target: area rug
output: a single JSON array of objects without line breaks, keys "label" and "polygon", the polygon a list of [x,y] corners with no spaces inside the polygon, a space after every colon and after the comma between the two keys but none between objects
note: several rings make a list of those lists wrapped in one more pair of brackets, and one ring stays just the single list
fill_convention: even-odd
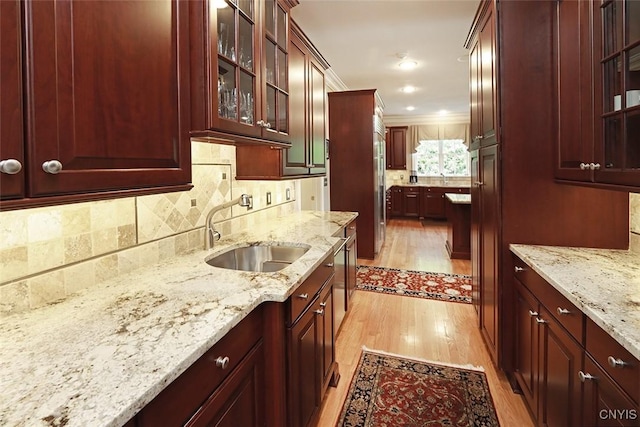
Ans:
[{"label": "area rug", "polygon": [[362,290],[438,300],[466,303],[471,303],[471,276],[442,273],[433,273],[420,271],[393,269],[384,267],[358,266],[356,288]]},{"label": "area rug", "polygon": [[359,363],[351,383],[337,427],[416,427],[420,426],[489,427],[499,426],[493,401],[489,391],[487,380],[482,368],[451,366],[411,359],[395,355],[363,349]]}]

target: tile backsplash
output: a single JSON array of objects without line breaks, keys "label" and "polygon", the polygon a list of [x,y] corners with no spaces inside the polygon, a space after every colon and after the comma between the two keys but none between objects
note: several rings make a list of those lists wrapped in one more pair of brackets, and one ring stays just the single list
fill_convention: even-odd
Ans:
[{"label": "tile backsplash", "polygon": [[[217,229],[224,235],[236,232],[253,225],[298,210],[295,195],[299,180],[273,181],[235,181],[235,147],[193,141],[192,146],[192,181],[194,186],[191,191],[169,193],[39,208],[0,212],[0,315],[23,311],[53,302],[110,278],[182,253],[204,248],[204,224],[207,212],[214,206],[234,199],[245,193],[253,195],[253,210],[237,206],[216,213],[214,220]],[[271,192],[272,205],[266,206],[266,192]],[[292,196],[286,201],[287,188]]]},{"label": "tile backsplash", "polygon": [[640,194],[634,193],[630,193],[629,206],[630,204],[630,216],[629,220],[630,228],[630,249],[635,252],[640,253]]}]

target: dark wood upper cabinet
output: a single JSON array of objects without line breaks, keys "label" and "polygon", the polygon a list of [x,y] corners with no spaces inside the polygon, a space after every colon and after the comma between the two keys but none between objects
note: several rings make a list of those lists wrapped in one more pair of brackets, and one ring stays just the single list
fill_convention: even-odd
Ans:
[{"label": "dark wood upper cabinet", "polygon": [[470,149],[491,145],[497,143],[496,128],[497,113],[496,108],[496,76],[494,59],[496,54],[496,27],[495,18],[491,8],[484,8],[482,13],[472,35],[474,41],[470,51],[470,85],[471,127],[471,140]]},{"label": "dark wood upper cabinet", "polygon": [[292,20],[288,52],[289,64],[288,72],[289,78],[289,118],[290,128],[289,137],[290,145],[281,148],[271,145],[238,145],[236,149],[237,179],[277,179],[314,176],[326,174],[326,103],[325,70],[330,66]]},{"label": "dark wood upper cabinet", "polygon": [[1,100],[0,110],[0,199],[15,198],[22,198],[25,194],[25,169],[23,125],[22,82],[22,50],[21,45],[22,39],[20,15],[20,1],[0,1],[0,38],[3,42],[0,46],[0,95]]},{"label": "dark wood upper cabinet", "polygon": [[612,188],[636,190],[640,185],[640,55],[640,4],[635,1],[618,1],[609,0],[600,2],[557,2],[554,43],[555,47],[557,117],[558,129],[558,159],[556,165],[556,178],[570,182],[574,181]]},{"label": "dark wood upper cabinet", "polygon": [[227,1],[225,7],[219,8],[213,1],[192,2],[191,11],[197,23],[191,31],[194,39],[191,52],[195,68],[192,72],[192,136],[200,138],[216,138],[216,142],[265,142],[288,144],[290,137],[289,76],[289,11],[297,2],[293,0],[247,0],[239,2]]},{"label": "dark wood upper cabinet", "polygon": [[[38,1],[21,2],[24,52],[24,123],[27,158],[21,176],[26,182],[25,200],[3,202],[3,208],[86,199],[108,192],[143,190],[154,187],[164,191],[190,188],[191,172],[189,128],[189,49],[189,16],[187,3],[169,0],[152,2],[72,1],[68,2]],[[20,68],[20,55],[14,51],[16,45],[15,6],[2,1],[3,73],[2,131],[9,134],[7,140],[14,153],[6,152],[7,156],[20,157],[20,137],[14,126],[22,126],[12,68],[8,62]],[[3,193],[7,175],[1,174]],[[54,198],[70,194],[84,194],[74,197]],[[16,61],[5,61],[5,54]],[[5,108],[5,93],[10,101]],[[12,189],[13,196],[23,194]],[[9,43],[3,42],[7,32]]]},{"label": "dark wood upper cabinet", "polygon": [[391,127],[387,128],[386,139],[386,169],[393,170],[406,170],[406,140],[408,127]]}]

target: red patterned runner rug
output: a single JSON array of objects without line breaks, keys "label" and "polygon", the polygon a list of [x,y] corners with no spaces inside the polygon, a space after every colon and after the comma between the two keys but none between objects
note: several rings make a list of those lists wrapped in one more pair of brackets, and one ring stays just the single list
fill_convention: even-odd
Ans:
[{"label": "red patterned runner rug", "polygon": [[471,276],[442,273],[433,273],[420,271],[393,269],[384,267],[358,266],[356,289],[377,292],[454,302],[471,303]]},{"label": "red patterned runner rug", "polygon": [[490,394],[485,374],[477,368],[450,366],[429,362],[363,349],[358,366],[353,378],[337,427],[416,427],[420,426],[487,427],[499,426],[492,398]]}]

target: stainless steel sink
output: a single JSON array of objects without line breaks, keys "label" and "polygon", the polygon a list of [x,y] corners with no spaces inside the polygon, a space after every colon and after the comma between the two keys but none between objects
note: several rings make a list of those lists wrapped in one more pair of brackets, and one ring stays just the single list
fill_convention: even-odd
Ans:
[{"label": "stainless steel sink", "polygon": [[237,270],[259,272],[274,272],[283,269],[299,258],[309,250],[309,246],[302,247],[298,246],[268,245],[254,245],[250,246],[236,248],[217,255],[206,258],[205,262],[210,265],[216,267]]}]

